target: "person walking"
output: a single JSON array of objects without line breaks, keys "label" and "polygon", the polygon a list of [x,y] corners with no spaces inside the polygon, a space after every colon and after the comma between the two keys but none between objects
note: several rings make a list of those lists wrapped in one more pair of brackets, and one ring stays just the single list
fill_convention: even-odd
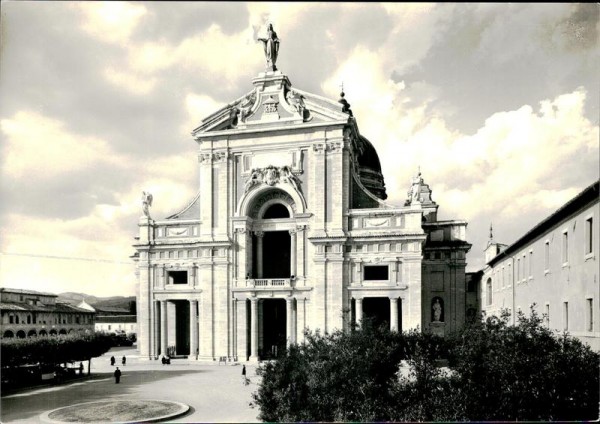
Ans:
[{"label": "person walking", "polygon": [[111,356],[110,360],[111,366],[114,366],[116,361],[114,356]]},{"label": "person walking", "polygon": [[124,355],[122,358],[122,365],[125,366],[126,364],[126,358]]},{"label": "person walking", "polygon": [[119,367],[117,367],[114,373],[115,380],[115,384],[119,384],[120,383],[121,371],[120,372]]},{"label": "person walking", "polygon": [[79,374],[80,376],[84,374],[83,373],[84,367],[82,362],[80,362],[79,369]]},{"label": "person walking", "polygon": [[243,383],[244,385],[248,385],[248,380],[246,376],[246,369],[245,365],[243,365],[242,372],[242,377]]}]

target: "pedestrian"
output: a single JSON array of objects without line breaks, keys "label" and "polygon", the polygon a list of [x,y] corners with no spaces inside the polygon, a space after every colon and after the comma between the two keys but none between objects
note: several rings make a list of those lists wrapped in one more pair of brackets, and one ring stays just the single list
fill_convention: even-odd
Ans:
[{"label": "pedestrian", "polygon": [[125,366],[126,364],[126,358],[124,355],[122,358],[122,365]]},{"label": "pedestrian", "polygon": [[119,384],[120,382],[121,372],[118,367],[117,367],[114,373],[115,381],[116,384]]},{"label": "pedestrian", "polygon": [[83,373],[84,367],[82,362],[80,362],[79,369],[79,374],[82,375],[83,375]]},{"label": "pedestrian", "polygon": [[242,370],[242,377],[243,383],[244,385],[248,385],[248,380],[246,376],[246,369],[245,365],[243,365]]},{"label": "pedestrian", "polygon": [[110,360],[111,366],[114,366],[116,361],[114,356],[111,356]]},{"label": "pedestrian", "polygon": [[166,364],[166,360],[165,356],[162,356],[161,359],[162,365],[165,365]]}]

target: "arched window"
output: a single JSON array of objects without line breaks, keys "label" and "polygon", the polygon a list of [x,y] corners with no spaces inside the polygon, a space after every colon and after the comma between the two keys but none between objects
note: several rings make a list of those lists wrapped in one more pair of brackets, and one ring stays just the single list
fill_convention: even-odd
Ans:
[{"label": "arched window", "polygon": [[487,305],[491,305],[492,303],[492,279],[490,278],[489,277],[486,283],[487,299]]},{"label": "arched window", "polygon": [[275,203],[269,207],[265,212],[262,218],[265,219],[288,218],[291,218],[287,207],[280,203]]}]

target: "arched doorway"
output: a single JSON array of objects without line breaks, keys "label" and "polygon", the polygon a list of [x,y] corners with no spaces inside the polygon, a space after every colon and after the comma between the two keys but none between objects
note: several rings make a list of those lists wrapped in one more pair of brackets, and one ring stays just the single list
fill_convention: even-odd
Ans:
[{"label": "arched doorway", "polygon": [[57,331],[54,329],[53,329],[49,331],[49,335],[51,336],[55,336],[57,335]]},{"label": "arched doorway", "polygon": [[36,330],[33,329],[31,330],[27,333],[27,337],[36,337],[37,335],[37,334]]},{"label": "arched doorway", "polygon": [[67,333],[68,332],[64,329],[62,329],[59,331],[59,335],[66,335]]},{"label": "arched doorway", "polygon": [[41,331],[40,329],[39,336],[46,336],[48,335],[47,331],[42,329]]},{"label": "arched doorway", "polygon": [[8,330],[4,332],[3,337],[4,338],[12,338],[14,337],[14,333],[12,331]]},{"label": "arched doorway", "polygon": [[19,330],[16,334],[16,337],[19,338],[23,339],[26,338],[26,335],[24,331],[23,330]]}]

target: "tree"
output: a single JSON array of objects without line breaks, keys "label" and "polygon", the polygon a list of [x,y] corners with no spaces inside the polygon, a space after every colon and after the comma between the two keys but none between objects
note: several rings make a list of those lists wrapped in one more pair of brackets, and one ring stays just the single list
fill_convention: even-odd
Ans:
[{"label": "tree", "polygon": [[67,362],[88,360],[91,358],[100,356],[109,350],[111,346],[111,342],[110,337],[102,334],[92,334],[86,335],[75,334],[53,337],[43,337],[20,339],[2,339],[0,342],[0,352],[3,367],[9,366],[14,367],[24,365],[40,363],[45,364],[58,364]]},{"label": "tree", "polygon": [[458,374],[458,386],[462,393],[466,416],[472,420],[588,420],[598,418],[600,356],[582,343],[566,334],[558,335],[543,326],[542,320],[532,305],[530,317],[518,312],[518,325],[508,325],[509,314],[505,312],[499,318],[494,316],[468,326],[454,338],[454,346],[451,350],[450,365]]}]

